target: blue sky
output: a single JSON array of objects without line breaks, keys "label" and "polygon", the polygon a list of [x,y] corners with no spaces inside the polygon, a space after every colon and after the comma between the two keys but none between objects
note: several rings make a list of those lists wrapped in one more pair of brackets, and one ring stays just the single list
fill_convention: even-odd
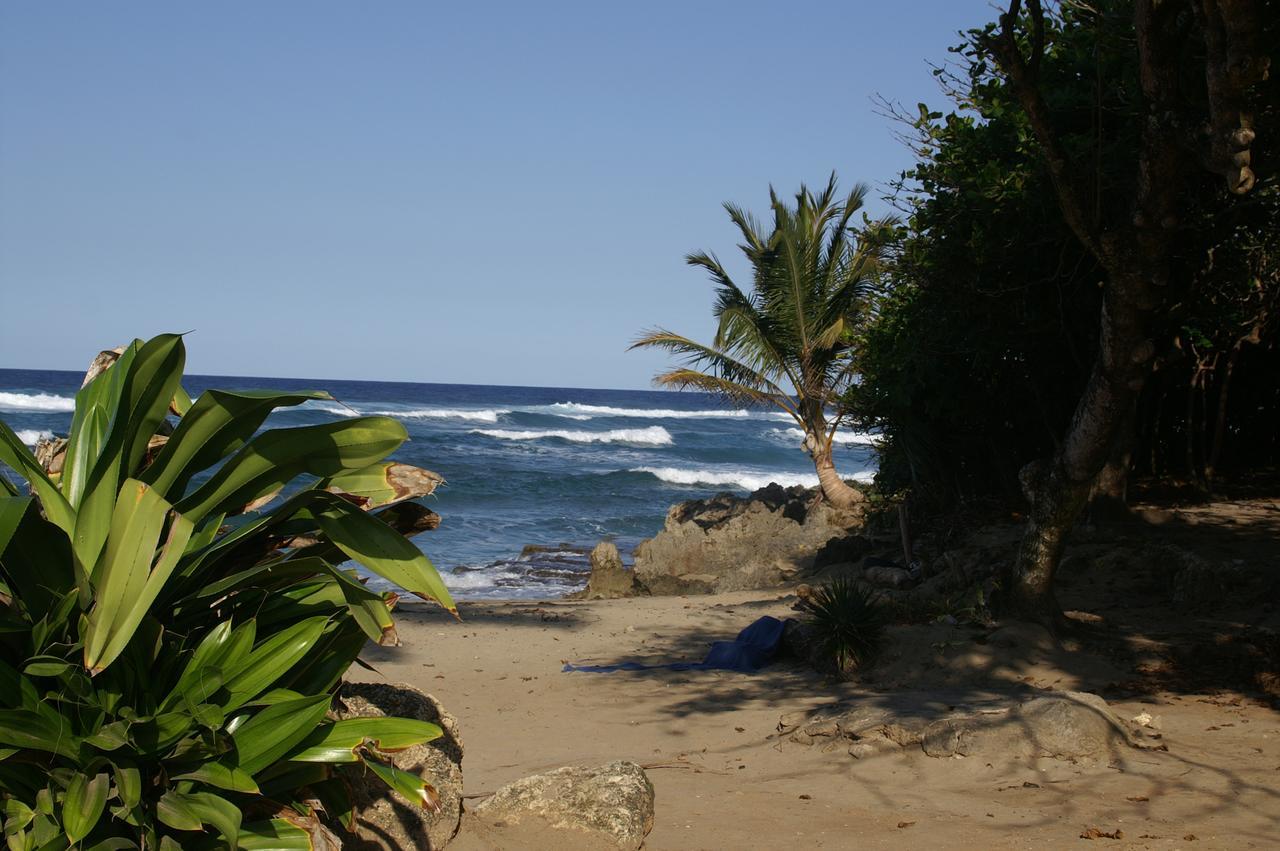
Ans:
[{"label": "blue sky", "polygon": [[161,331],[188,330],[189,370],[202,373],[507,384],[642,388],[666,361],[659,353],[624,351],[639,330],[660,324],[694,336],[710,337],[711,286],[682,260],[691,249],[734,254],[734,232],[719,205],[727,199],[763,211],[770,182],[785,192],[838,171],[843,182],[882,184],[911,162],[870,97],[942,104],[928,65],[944,61],[958,31],[995,16],[980,0],[869,2],[430,3],[426,2],[0,2],[0,367],[81,369],[99,348]]}]

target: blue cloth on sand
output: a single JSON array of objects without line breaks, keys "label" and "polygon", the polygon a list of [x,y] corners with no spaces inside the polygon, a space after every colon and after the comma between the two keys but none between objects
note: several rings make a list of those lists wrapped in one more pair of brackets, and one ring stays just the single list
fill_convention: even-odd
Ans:
[{"label": "blue cloth on sand", "polygon": [[772,662],[778,651],[784,630],[784,621],[770,616],[763,616],[742,630],[733,641],[715,641],[703,661],[698,663],[683,662],[649,665],[632,662],[609,665],[564,665],[563,672],[611,673],[619,671],[670,670],[677,671],[718,669],[752,673]]}]

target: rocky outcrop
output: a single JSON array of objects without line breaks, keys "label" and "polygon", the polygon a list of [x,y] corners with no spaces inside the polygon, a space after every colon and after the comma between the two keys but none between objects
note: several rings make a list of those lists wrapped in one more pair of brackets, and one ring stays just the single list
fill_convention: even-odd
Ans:
[{"label": "rocky outcrop", "polygon": [[616,546],[611,541],[601,541],[590,553],[591,571],[586,589],[577,598],[582,599],[610,599],[633,596],[637,593],[633,572],[625,567]]},{"label": "rocky outcrop", "polygon": [[773,484],[744,498],[722,493],[710,499],[682,502],[670,508],[662,532],[639,545],[635,552],[634,579],[641,588],[651,594],[695,594],[774,587],[811,568],[819,551],[832,549],[832,541],[849,537],[861,524],[861,513],[838,511],[822,500],[818,489],[786,488]]},{"label": "rocky outcrop", "polygon": [[933,757],[978,756],[991,760],[1022,760],[1039,758],[1111,760],[1122,749],[1161,747],[1140,730],[1117,716],[1100,696],[1087,693],[1068,692],[988,701],[967,706],[952,706],[942,703],[936,694],[899,693],[861,700],[858,705],[836,705],[816,713],[794,713],[782,716],[777,729],[791,741],[805,745],[822,744],[825,751],[842,749],[859,759],[909,748]]},{"label": "rocky outcrop", "polygon": [[654,789],[644,770],[634,762],[619,761],[596,767],[566,767],[520,779],[502,788],[478,805],[468,817],[468,830],[499,840],[498,844],[505,847],[611,848],[632,851],[641,847],[654,822]]},{"label": "rocky outcrop", "polygon": [[349,683],[342,684],[334,714],[339,718],[395,716],[427,721],[439,725],[445,733],[441,738],[389,755],[398,768],[417,774],[428,780],[439,794],[440,812],[433,812],[412,805],[390,792],[384,784],[370,773],[352,773],[348,776],[358,822],[356,835],[344,833],[343,847],[357,851],[397,851],[401,849],[443,849],[458,831],[462,812],[463,779],[461,766],[463,749],[456,719],[431,696],[405,684]]}]

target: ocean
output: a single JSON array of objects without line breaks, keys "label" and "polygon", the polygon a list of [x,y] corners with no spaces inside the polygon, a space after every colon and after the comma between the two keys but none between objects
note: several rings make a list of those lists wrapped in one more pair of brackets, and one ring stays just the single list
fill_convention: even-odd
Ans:
[{"label": "ocean", "polygon": [[[389,414],[404,423],[411,438],[392,457],[439,473],[448,481],[426,503],[443,517],[439,528],[415,538],[458,599],[549,598],[584,587],[589,567],[586,552],[603,538],[613,540],[628,562],[634,545],[660,531],[670,505],[724,491],[744,493],[771,483],[817,485],[813,466],[799,446],[801,433],[783,412],[735,409],[704,393],[347,381],[187,375],[183,384],[193,398],[203,389],[324,389],[343,403],[315,402],[274,414],[267,425],[300,425],[360,414]],[[0,370],[0,417],[29,444],[45,433],[66,434],[82,374],[63,371]],[[873,439],[850,432],[837,436],[836,464],[844,477],[868,480],[875,470]]]}]

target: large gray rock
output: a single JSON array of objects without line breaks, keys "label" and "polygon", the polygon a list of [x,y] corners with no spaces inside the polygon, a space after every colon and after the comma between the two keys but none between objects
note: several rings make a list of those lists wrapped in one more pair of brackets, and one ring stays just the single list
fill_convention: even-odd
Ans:
[{"label": "large gray rock", "polygon": [[838,511],[822,500],[818,489],[788,488],[773,484],[744,498],[722,493],[710,499],[682,502],[670,508],[662,532],[636,547],[634,573],[636,583],[652,594],[693,594],[775,587],[812,567],[816,554],[834,539],[846,537],[861,524],[861,513]]},{"label": "large gray rock", "polygon": [[357,834],[344,834],[343,847],[357,851],[398,851],[402,849],[443,849],[458,831],[462,812],[463,779],[461,766],[463,749],[456,719],[431,696],[405,684],[343,683],[334,714],[339,718],[394,716],[412,718],[438,724],[444,732],[442,738],[389,755],[398,768],[420,775],[431,783],[439,795],[440,811],[434,813],[410,804],[394,794],[371,773],[353,773],[349,776],[358,822]]},{"label": "large gray rock", "polygon": [[860,759],[882,748],[886,741],[899,747],[917,749],[932,757],[979,756],[984,758],[1013,760],[1039,758],[1111,760],[1122,749],[1156,747],[1143,733],[1114,714],[1102,698],[1088,693],[1067,692],[989,701],[967,706],[950,706],[934,694],[916,695],[905,693],[866,698],[857,705],[838,705],[813,713],[795,713],[782,716],[778,730],[796,744],[812,745],[821,742],[828,748],[847,739],[849,753]]},{"label": "large gray rock", "polygon": [[498,839],[503,846],[517,847],[610,848],[632,851],[641,847],[654,822],[654,789],[644,770],[634,762],[620,761],[590,768],[566,767],[520,779],[502,788],[475,808],[468,818],[468,831],[472,831],[472,823],[479,834]]}]

